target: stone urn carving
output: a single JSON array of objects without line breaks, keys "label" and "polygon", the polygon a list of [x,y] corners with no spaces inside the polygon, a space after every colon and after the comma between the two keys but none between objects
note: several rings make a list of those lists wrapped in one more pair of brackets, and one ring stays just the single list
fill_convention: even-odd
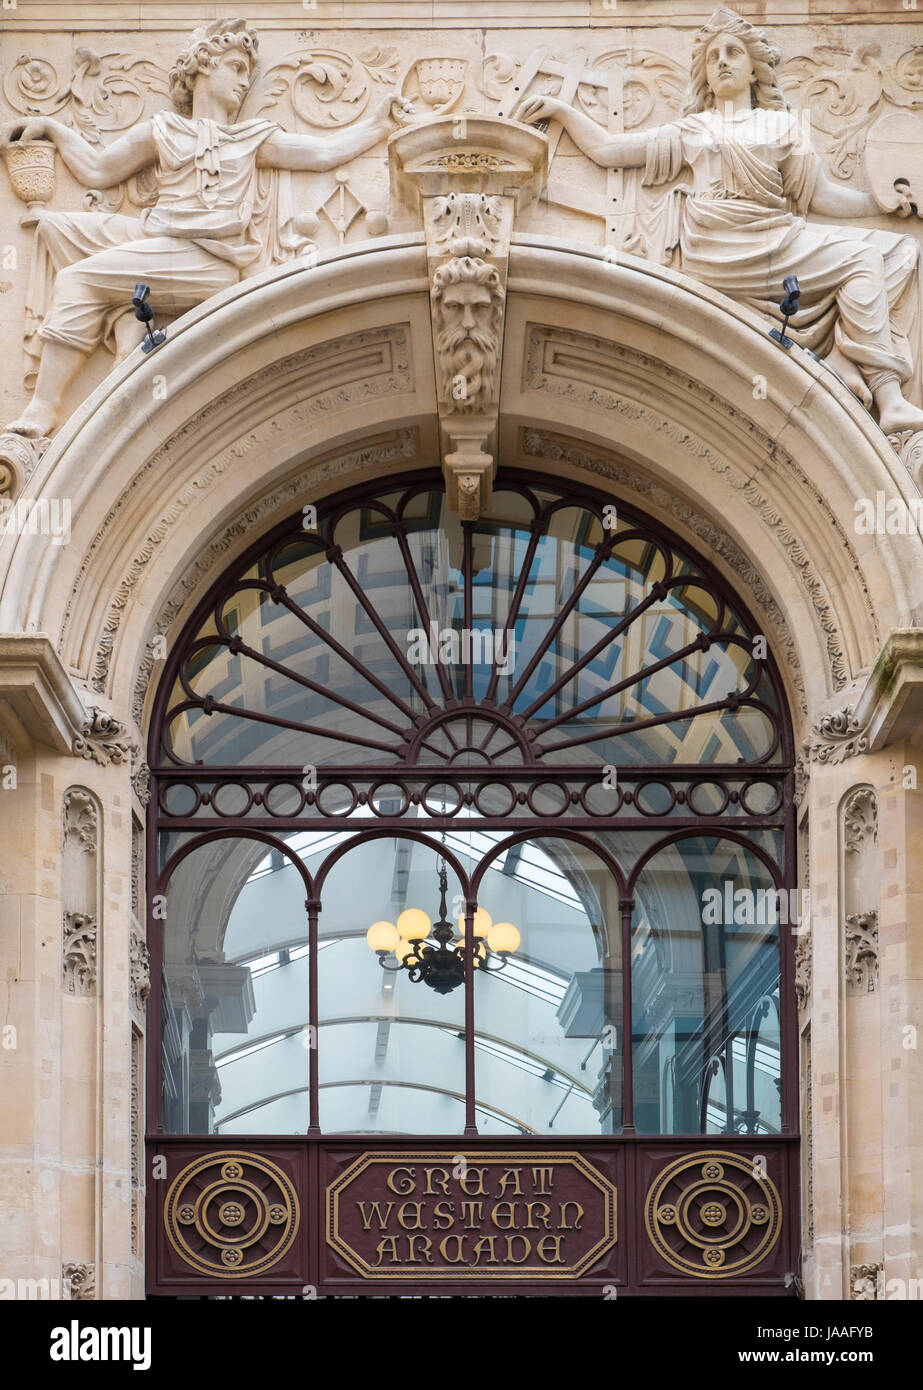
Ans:
[{"label": "stone urn carving", "polygon": [[5,147],[2,152],[12,187],[17,197],[27,205],[28,212],[20,219],[21,225],[29,225],[37,220],[39,215],[53,195],[55,183],[55,144],[44,139],[25,142],[14,142]]}]

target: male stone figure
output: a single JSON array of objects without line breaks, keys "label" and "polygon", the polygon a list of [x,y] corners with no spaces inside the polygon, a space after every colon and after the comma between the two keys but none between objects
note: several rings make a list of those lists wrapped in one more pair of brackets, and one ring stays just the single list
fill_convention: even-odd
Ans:
[{"label": "male stone figure", "polygon": [[413,111],[403,99],[389,95],[369,119],[325,137],[287,133],[270,120],[236,120],[252,81],[259,37],[243,20],[222,19],[195,30],[169,75],[175,111],[162,111],[101,150],[55,119],[39,118],[11,123],[0,129],[0,147],[14,140],[52,139],[72,174],[84,185],[107,189],[152,166],[158,189],[157,201],[137,219],[96,213],[48,213],[39,222],[39,252],[55,276],[48,309],[38,333],[43,345],[34,397],[20,418],[6,428],[29,437],[47,436],[56,425],[64,392],[84,359],[103,339],[111,342],[118,320],[124,321],[137,281],[151,285],[151,301],[161,315],[178,315],[249,274],[297,254],[307,242],[295,232],[290,208],[285,207],[277,171],[332,170],[388,136],[393,105],[402,116]]}]

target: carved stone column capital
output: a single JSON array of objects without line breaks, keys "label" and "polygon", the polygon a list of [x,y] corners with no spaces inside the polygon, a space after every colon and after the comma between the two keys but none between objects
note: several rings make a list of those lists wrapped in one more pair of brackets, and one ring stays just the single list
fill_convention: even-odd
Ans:
[{"label": "carved stone column capital", "polygon": [[492,480],[496,469],[496,444],[509,246],[516,214],[539,194],[547,177],[548,149],[546,138],[530,127],[487,117],[442,118],[398,132],[388,144],[394,198],[421,217],[425,234],[431,290],[431,317],[442,452],[449,502],[464,520],[475,520],[489,505]]}]

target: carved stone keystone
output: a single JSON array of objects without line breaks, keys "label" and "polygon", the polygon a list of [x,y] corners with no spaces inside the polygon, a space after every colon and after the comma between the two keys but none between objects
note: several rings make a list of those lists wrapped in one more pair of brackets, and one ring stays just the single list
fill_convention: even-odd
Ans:
[{"label": "carved stone keystone", "polygon": [[400,131],[388,143],[394,199],[423,218],[431,292],[431,314],[443,464],[450,506],[465,520],[474,520],[488,508],[495,471],[501,364],[509,248],[515,216],[539,195],[547,178],[548,147],[546,138],[530,127],[492,118],[446,117]]}]

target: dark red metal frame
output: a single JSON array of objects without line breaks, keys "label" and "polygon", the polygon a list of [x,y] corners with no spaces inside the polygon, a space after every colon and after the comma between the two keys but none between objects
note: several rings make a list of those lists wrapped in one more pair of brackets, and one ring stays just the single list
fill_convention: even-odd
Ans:
[{"label": "dark red metal frame", "polygon": [[[775,739],[766,759],[756,763],[619,767],[619,802],[615,812],[605,816],[589,814],[584,792],[573,785],[599,779],[599,765],[577,763],[567,768],[539,763],[455,768],[413,762],[422,737],[415,737],[402,762],[364,771],[348,765],[318,767],[318,792],[305,794],[295,815],[247,815],[279,783],[301,789],[302,767],[226,767],[180,764],[162,744],[169,694],[184,662],[189,659],[199,627],[210,614],[218,614],[241,574],[259,557],[303,536],[300,513],[257,541],[198,605],[167,662],[154,704],[149,742],[152,791],[147,830],[149,939],[152,981],[148,1038],[148,1150],[160,1153],[204,1152],[215,1147],[247,1147],[268,1153],[282,1146],[304,1145],[306,1195],[313,1204],[323,1197],[317,1185],[321,1155],[331,1146],[369,1152],[382,1142],[393,1148],[400,1136],[321,1136],[318,1124],[318,1049],[310,1049],[310,1125],[307,1136],[166,1136],[162,1130],[160,1059],[161,1053],[162,925],[152,913],[153,898],[163,892],[178,862],[195,848],[218,838],[251,838],[280,853],[293,864],[304,882],[311,959],[316,961],[318,916],[322,884],[334,862],[361,839],[399,834],[434,848],[433,841],[392,813],[375,822],[364,820],[355,837],[333,851],[315,880],[275,831],[345,829],[350,823],[347,816],[319,814],[317,801],[326,785],[356,782],[355,796],[369,798],[377,785],[402,786],[408,806],[430,787],[454,781],[473,805],[479,788],[488,783],[510,785],[521,806],[528,795],[514,784],[564,783],[569,805],[567,815],[485,815],[476,821],[432,814],[426,829],[496,829],[510,832],[469,878],[449,851],[444,854],[465,892],[469,922],[477,906],[477,887],[491,860],[515,842],[549,835],[581,842],[607,864],[620,889],[622,960],[631,961],[632,890],[645,863],[665,846],[682,838],[711,834],[745,845],[769,869],[776,886],[786,891],[795,887],[794,745],[782,680],[771,656],[758,664],[751,692],[764,670],[772,683],[777,709],[767,711],[775,727]],[[740,1147],[756,1154],[778,1149],[785,1193],[784,1270],[739,1281],[707,1283],[666,1274],[647,1281],[626,1265],[624,1287],[638,1292],[669,1289],[670,1294],[709,1295],[743,1291],[784,1292],[780,1272],[796,1270],[798,1257],[798,1042],[792,932],[780,930],[780,1023],[782,1050],[781,1136],[745,1137],[730,1133],[636,1137],[633,1124],[632,1047],[623,1047],[624,1127],[618,1138],[576,1137],[520,1139],[515,1147],[540,1142],[543,1147],[580,1148],[586,1155],[619,1153],[627,1185],[624,1212],[635,1210],[641,1200],[638,1155],[644,1152],[691,1152],[710,1147]],[[620,515],[637,519],[637,532],[695,564],[694,572],[677,577],[676,584],[704,578],[720,602],[730,604],[751,633],[759,630],[745,606],[713,567],[667,528],[638,516],[630,506],[619,504]],[[377,480],[328,499],[318,509],[321,518],[330,520],[329,534],[346,511],[382,495],[408,489],[405,499],[424,487],[442,487],[437,469],[396,479]],[[587,832],[609,824],[624,830],[662,828],[665,834],[643,853],[628,874]],[[566,492],[547,477],[515,471],[501,474],[498,484],[534,497],[529,488],[558,491],[560,500],[547,510],[577,504],[601,509],[613,496],[585,487]],[[496,668],[486,698],[476,703],[472,691],[472,668],[466,667],[466,695],[459,701],[452,696],[445,674],[438,666],[446,716],[475,717],[482,709],[510,725],[510,733],[521,740],[507,709],[489,704],[497,682]],[[470,955],[466,963],[466,1139],[476,1137],[474,1071],[474,970]],[[225,784],[246,785],[248,798],[244,814],[222,815],[211,804],[216,789]],[[672,800],[665,814],[638,813],[637,791],[652,781],[668,787]],[[162,800],[166,787],[197,782],[196,799],[190,815],[170,815]],[[724,813],[701,815],[694,808],[694,786],[703,783],[725,785]],[[765,814],[750,814],[744,788],[747,782],[771,783],[777,790],[777,807]],[[784,855],[779,865],[746,832],[769,828],[784,831]],[[514,622],[541,531],[536,520],[507,623]],[[158,868],[158,834],[165,829],[193,834]],[[472,611],[471,560],[473,525],[465,522],[465,622],[470,628]],[[156,1251],[162,1228],[157,1200],[148,1200],[148,1251]],[[436,1139],[408,1135],[403,1138],[408,1147],[460,1145],[459,1137]],[[318,1025],[317,971],[310,970],[309,1024]],[[599,1293],[599,1281],[584,1275],[577,1287],[566,1285],[554,1292]],[[631,970],[623,972],[623,1017],[631,1019]],[[203,1279],[172,1287],[171,1293],[202,1293]],[[351,1292],[383,1292],[381,1285],[357,1279]],[[335,564],[343,557],[333,540],[321,546]],[[280,1291],[271,1280],[248,1283],[248,1290]],[[148,1260],[153,1292],[164,1292],[158,1281],[156,1261]],[[752,702],[747,692],[720,703],[721,708]],[[599,563],[591,563],[571,598],[571,605]],[[545,648],[567,615],[563,609],[546,636]],[[478,1147],[511,1140],[477,1136]],[[516,680],[521,684],[539,659],[537,654]],[[414,591],[419,610],[427,613],[422,594]],[[497,1292],[497,1282],[488,1282],[480,1292]],[[591,660],[601,643],[576,664]],[[229,1285],[225,1292],[242,1292],[239,1283]],[[436,704],[421,686],[430,711]],[[457,1292],[478,1292],[468,1282]],[[669,586],[654,585],[661,598]],[[546,1283],[532,1292],[551,1292]],[[666,723],[666,715],[645,722]],[[429,1284],[416,1291],[434,1292]],[[411,577],[415,571],[405,552]],[[621,814],[629,806],[637,813]],[[456,1291],[440,1285],[440,1292]]]}]

